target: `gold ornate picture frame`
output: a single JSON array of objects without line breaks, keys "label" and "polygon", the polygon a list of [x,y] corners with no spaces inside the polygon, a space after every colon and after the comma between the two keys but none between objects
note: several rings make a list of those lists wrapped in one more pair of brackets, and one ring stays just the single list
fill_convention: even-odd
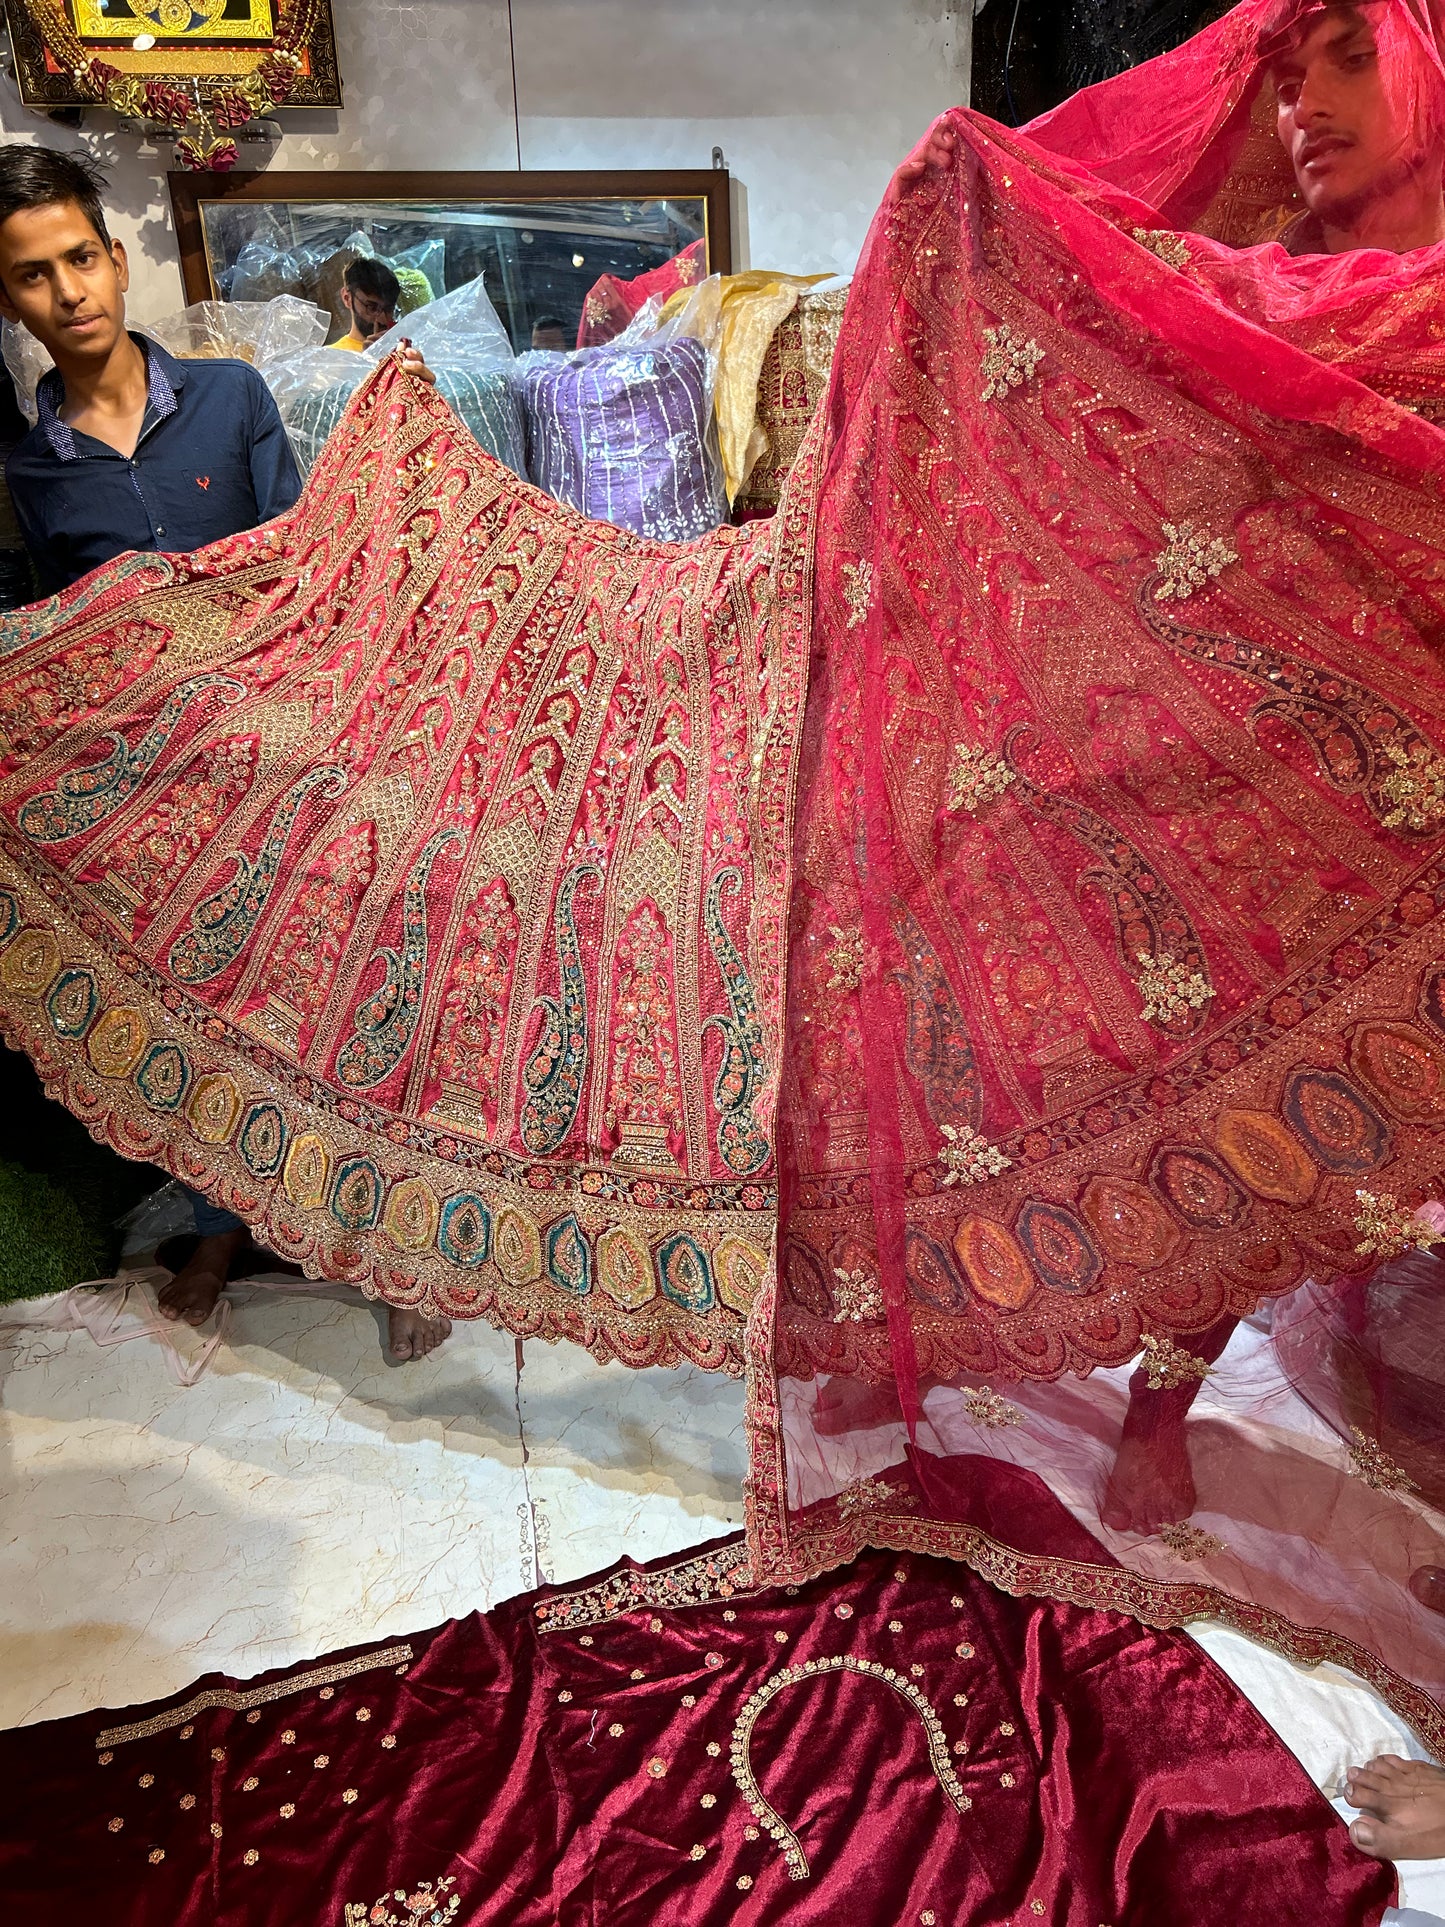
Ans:
[{"label": "gold ornate picture frame", "polygon": [[340,107],[342,94],[330,0],[3,0],[23,104],[43,110],[99,103],[132,120],[175,130],[185,163],[199,169],[225,169],[237,155],[230,131],[279,107]]}]

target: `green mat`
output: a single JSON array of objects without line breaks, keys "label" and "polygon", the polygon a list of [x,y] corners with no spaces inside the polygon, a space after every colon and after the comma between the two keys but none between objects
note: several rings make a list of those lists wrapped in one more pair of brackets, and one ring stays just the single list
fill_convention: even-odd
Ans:
[{"label": "green mat", "polygon": [[83,1126],[58,1104],[45,1097],[29,1061],[13,1051],[0,1049],[0,1303],[41,1296],[114,1273],[123,1239],[117,1221],[166,1179],[149,1165],[126,1161],[91,1138]]}]

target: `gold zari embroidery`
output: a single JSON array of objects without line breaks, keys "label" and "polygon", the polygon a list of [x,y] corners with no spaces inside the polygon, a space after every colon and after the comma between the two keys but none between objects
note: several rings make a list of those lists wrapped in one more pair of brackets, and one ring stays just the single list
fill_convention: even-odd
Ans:
[{"label": "gold zari embroidery", "polygon": [[1353,1221],[1363,1240],[1355,1248],[1360,1255],[1376,1255],[1384,1259],[1394,1258],[1412,1249],[1424,1250],[1445,1240],[1412,1210],[1399,1204],[1395,1197],[1388,1193],[1375,1194],[1362,1189],[1355,1193],[1361,1207]]},{"label": "gold zari embroidery", "polygon": [[1209,1363],[1179,1346],[1171,1338],[1149,1335],[1142,1340],[1142,1365],[1147,1375],[1147,1384],[1150,1390],[1172,1389],[1191,1381],[1203,1381],[1211,1371]]},{"label": "gold zari embroidery", "polygon": [[184,1705],[140,1722],[100,1732],[95,1738],[97,1748],[109,1748],[133,1741],[149,1738],[179,1726],[200,1712],[215,1709],[241,1711],[270,1703],[319,1686],[328,1686],[414,1657],[410,1644],[400,1644],[378,1652],[303,1673],[253,1689],[209,1689],[192,1697]]},{"label": "gold zari embroidery", "polygon": [[1238,552],[1223,538],[1205,536],[1190,520],[1176,524],[1163,524],[1167,546],[1154,562],[1160,578],[1153,591],[1156,601],[1186,600],[1221,574],[1225,568],[1239,560]]},{"label": "gold zari embroidery", "polygon": [[1384,1452],[1377,1442],[1369,1437],[1360,1427],[1352,1425],[1350,1429],[1354,1442],[1348,1449],[1350,1459],[1357,1475],[1372,1489],[1389,1493],[1401,1493],[1419,1490],[1417,1484],[1407,1472]]},{"label": "gold zari embroidery", "polygon": [[966,1814],[972,1805],[952,1767],[942,1723],[929,1700],[907,1675],[893,1668],[849,1655],[812,1660],[782,1670],[749,1696],[735,1725],[731,1746],[731,1766],[736,1784],[764,1829],[782,1849],[792,1880],[805,1880],[811,1871],[798,1838],[765,1799],[751,1766],[750,1747],[752,1732],[760,1712],[782,1690],[800,1681],[830,1673],[846,1672],[881,1681],[905,1699],[921,1717],[927,1737],[930,1763],[940,1784],[957,1811]]},{"label": "gold zari embroidery", "polygon": [[980,372],[983,377],[981,396],[984,401],[1004,401],[1013,390],[1027,384],[1044,357],[1044,351],[1036,340],[1019,335],[1007,323],[984,331],[985,351],[980,362]]}]

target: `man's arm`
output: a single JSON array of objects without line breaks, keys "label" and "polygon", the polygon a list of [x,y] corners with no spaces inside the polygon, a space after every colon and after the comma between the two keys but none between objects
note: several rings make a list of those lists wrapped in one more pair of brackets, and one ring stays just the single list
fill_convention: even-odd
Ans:
[{"label": "man's arm", "polygon": [[261,376],[252,371],[252,427],[250,451],[250,471],[257,508],[257,523],[265,523],[293,507],[302,491],[302,481],[296,459],[275,401]]}]

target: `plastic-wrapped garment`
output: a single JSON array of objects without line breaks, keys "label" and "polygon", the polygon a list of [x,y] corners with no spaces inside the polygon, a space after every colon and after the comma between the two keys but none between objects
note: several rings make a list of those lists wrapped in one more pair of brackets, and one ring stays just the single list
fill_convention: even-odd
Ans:
[{"label": "plastic-wrapped garment", "polygon": [[782,320],[768,345],[756,385],[756,431],[763,443],[733,504],[736,518],[746,520],[774,513],[808,427],[827,386],[833,354],[847,298],[847,286],[804,292],[793,311]]},{"label": "plastic-wrapped garment", "polygon": [[0,352],[13,383],[20,410],[32,427],[38,418],[35,393],[40,378],[53,364],[52,358],[27,328],[6,320],[0,326]]},{"label": "plastic-wrapped garment", "polygon": [[526,474],[526,443],[521,402],[512,381],[514,359],[510,343],[479,278],[410,316],[361,354],[316,345],[264,368],[303,471],[308,473],[358,386],[404,337],[411,340],[437,375],[437,388],[485,450],[518,474]]},{"label": "plastic-wrapped garment", "polygon": [[[234,358],[244,360],[266,373],[270,365],[314,347],[323,340],[329,326],[325,312],[293,295],[280,295],[269,301],[202,302],[146,325],[141,331],[179,358]],[[27,329],[6,321],[0,331],[0,352],[13,382],[20,408],[31,426],[37,419],[35,393],[40,377],[53,365],[50,355]]]},{"label": "plastic-wrapped garment", "polygon": [[309,302],[290,295],[280,295],[267,302],[201,302],[146,326],[144,332],[178,358],[237,358],[263,369],[266,365],[322,343],[329,326],[325,313]]},{"label": "plastic-wrapped garment", "polygon": [[706,276],[706,242],[701,238],[664,263],[625,282],[610,274],[602,275],[586,296],[578,334],[577,348],[603,345],[622,334],[650,301],[664,301],[679,290],[696,286]]},{"label": "plastic-wrapped garment", "polygon": [[283,294],[301,296],[306,276],[304,262],[295,254],[272,241],[259,239],[249,242],[240,249],[235,264],[224,278],[223,293],[234,302],[264,302]]},{"label": "plastic-wrapped garment", "polygon": [[[507,371],[437,368],[437,392],[447,401],[483,449],[517,473],[526,473],[525,444],[521,406]],[[308,473],[343,414],[360,380],[373,371],[369,358],[334,350],[320,350],[314,359],[328,364],[344,359],[355,364],[354,379],[334,379],[320,387],[306,387],[282,414],[301,469]]]},{"label": "plastic-wrapped garment", "polygon": [[653,538],[686,542],[709,531],[727,519],[727,500],[713,417],[717,357],[704,332],[717,339],[718,276],[697,290],[686,311],[670,328],[651,332],[649,307],[615,343],[566,355],[542,353],[518,357],[517,372],[525,403],[530,474],[538,486],[589,515]]}]

